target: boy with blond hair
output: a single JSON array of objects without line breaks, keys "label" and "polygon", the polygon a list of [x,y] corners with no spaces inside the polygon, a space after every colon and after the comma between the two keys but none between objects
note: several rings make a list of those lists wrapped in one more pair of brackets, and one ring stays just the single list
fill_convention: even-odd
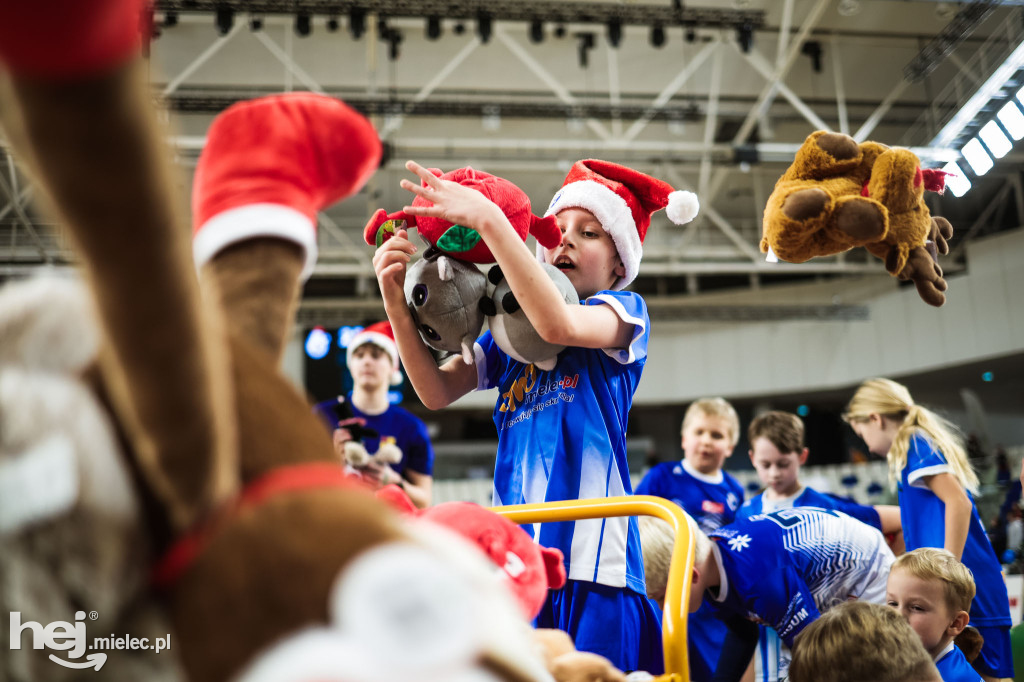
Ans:
[{"label": "boy with blond hair", "polygon": [[861,601],[853,601],[837,605],[808,626],[796,640],[789,672],[790,682],[940,682],[939,673],[913,631],[892,610],[880,605]]},{"label": "boy with blond hair", "polygon": [[944,682],[978,682],[983,678],[971,666],[954,641],[968,624],[970,607],[977,590],[970,570],[947,550],[927,547],[922,547],[900,556],[892,565],[887,586],[887,604],[899,613],[916,633],[938,669]]},{"label": "boy with blond hair", "polygon": [[[684,416],[681,432],[683,455],[682,461],[661,463],[652,467],[637,487],[636,494],[654,495],[675,502],[695,520],[702,531],[707,533],[733,521],[744,497],[743,486],[722,468],[725,460],[732,454],[739,437],[739,418],[733,406],[722,397],[705,397],[692,402]],[[698,682],[711,679],[726,632],[724,624],[714,616],[713,609],[708,605],[692,615],[688,623],[691,678]],[[648,553],[645,547],[645,562]]]}]

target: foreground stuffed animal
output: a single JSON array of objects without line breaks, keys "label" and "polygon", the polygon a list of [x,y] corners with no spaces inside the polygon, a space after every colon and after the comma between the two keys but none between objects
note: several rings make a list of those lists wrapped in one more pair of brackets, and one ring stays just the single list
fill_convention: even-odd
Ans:
[{"label": "foreground stuffed animal", "polygon": [[[502,351],[522,363],[531,363],[546,371],[554,368],[558,354],[566,347],[546,342],[537,332],[516,299],[499,266],[495,265],[488,272],[488,280],[495,286],[489,298],[484,303],[484,311],[489,319],[489,327],[496,343]],[[542,268],[555,285],[566,304],[576,304],[580,301],[576,290],[566,275],[555,266],[543,262]]]},{"label": "foreground stuffed animal", "polygon": [[[489,573],[463,563],[457,549],[416,537],[382,504],[349,483],[326,434],[304,399],[277,370],[278,360],[290,327],[295,295],[315,259],[316,211],[357,191],[377,166],[381,147],[369,122],[339,101],[307,93],[265,98],[232,107],[212,127],[194,180],[195,246],[204,295],[200,293],[161,131],[151,107],[146,64],[140,57],[143,4],[140,0],[43,0],[31,3],[0,1],[0,60],[7,72],[1,99],[4,130],[20,161],[32,171],[69,232],[86,275],[103,341],[97,379],[124,440],[133,489],[141,503],[144,534],[160,560],[153,574],[176,635],[172,646],[191,682],[222,682],[247,675],[271,660],[281,665],[271,679],[294,679],[310,638],[327,637],[326,666],[304,679],[437,680],[489,675],[500,680],[549,680],[528,639],[517,633],[522,619],[511,600],[489,589]],[[381,671],[375,643],[391,655]],[[125,486],[109,475],[103,484]],[[334,647],[340,637],[350,648]]]},{"label": "foreground stuffed animal", "polygon": [[[466,226],[455,225],[441,218],[408,216],[404,211],[389,214],[379,208],[364,228],[364,238],[367,244],[378,246],[389,238],[402,223],[409,227],[416,227],[423,239],[443,253],[463,261],[482,264],[494,262],[494,257],[476,230]],[[553,216],[542,218],[533,215],[529,198],[518,186],[503,178],[469,168],[461,168],[444,174],[438,169],[430,169],[437,177],[475,189],[499,206],[523,241],[531,234],[546,248],[557,246],[561,239],[560,230]],[[429,201],[417,196],[412,206],[429,206]]]},{"label": "foreground stuffed animal", "polygon": [[791,166],[779,179],[764,211],[761,252],[773,252],[779,259],[799,264],[811,258],[836,254],[861,246],[883,261],[888,272],[904,280],[913,281],[921,298],[932,306],[944,305],[947,286],[937,261],[937,254],[948,254],[947,240],[952,237],[952,226],[943,217],[932,217],[922,197],[925,190],[941,192],[944,186],[944,171],[921,170],[919,158],[907,149],[893,148],[874,142],[859,143],[844,134],[816,131],[806,139]]},{"label": "foreground stuffed animal", "polygon": [[481,303],[486,299],[486,278],[475,265],[445,255],[437,249],[430,248],[424,256],[408,268],[405,281],[405,295],[411,313],[424,343],[437,350],[461,354],[466,365],[473,362],[473,344],[481,331],[484,319]]}]

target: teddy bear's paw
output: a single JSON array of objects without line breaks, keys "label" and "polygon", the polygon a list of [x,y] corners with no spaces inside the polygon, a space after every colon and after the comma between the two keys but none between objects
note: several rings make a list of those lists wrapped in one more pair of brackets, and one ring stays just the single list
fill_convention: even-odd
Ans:
[{"label": "teddy bear's paw", "polygon": [[860,148],[857,142],[850,136],[840,133],[829,132],[818,137],[816,141],[817,146],[838,161],[844,161],[856,158],[860,153]]},{"label": "teddy bear's paw", "polygon": [[839,230],[845,234],[856,244],[865,244],[883,239],[888,229],[886,214],[884,208],[876,202],[858,197],[854,197],[844,201],[839,202],[834,214],[834,223]]},{"label": "teddy bear's paw", "polygon": [[782,205],[782,212],[788,218],[795,221],[805,221],[821,215],[825,210],[829,202],[829,195],[823,190],[815,188],[801,189],[786,197]]},{"label": "teddy bear's paw", "polygon": [[913,281],[920,297],[928,304],[937,307],[942,306],[945,302],[945,297],[943,293],[948,287],[943,275],[941,268],[935,260],[933,255],[924,246],[917,246],[910,251],[905,265],[898,275],[900,279]]},{"label": "teddy bear's paw", "polygon": [[928,241],[934,243],[938,253],[946,256],[949,252],[948,240],[952,238],[953,234],[953,227],[946,218],[936,216],[931,218],[931,224]]}]

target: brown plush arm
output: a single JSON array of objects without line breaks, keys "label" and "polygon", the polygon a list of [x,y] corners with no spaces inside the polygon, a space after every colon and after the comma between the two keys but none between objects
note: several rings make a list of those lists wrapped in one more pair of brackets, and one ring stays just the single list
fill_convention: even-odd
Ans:
[{"label": "brown plush arm", "polygon": [[177,209],[181,202],[172,189],[169,170],[150,103],[142,61],[138,59],[105,73],[71,80],[52,80],[13,76],[1,98],[5,128],[22,162],[28,162],[51,198],[59,216],[71,234],[87,273],[108,344],[102,362],[115,407],[139,459],[141,470],[168,510],[172,525],[182,529],[236,488],[235,437],[229,390],[229,368],[215,315],[202,310],[188,244],[188,230]]}]

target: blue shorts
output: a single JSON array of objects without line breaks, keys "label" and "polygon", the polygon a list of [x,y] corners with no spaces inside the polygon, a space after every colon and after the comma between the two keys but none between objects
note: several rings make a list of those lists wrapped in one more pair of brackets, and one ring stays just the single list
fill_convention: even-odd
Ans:
[{"label": "blue shorts", "polygon": [[609,659],[616,667],[625,672],[642,670],[658,676],[663,673],[661,617],[657,609],[646,596],[625,588],[617,588],[589,582],[569,580],[563,588],[551,592],[534,623],[537,628],[555,628],[567,632],[573,639],[578,650],[596,653]]},{"label": "blue shorts", "polygon": [[984,638],[984,643],[979,655],[972,664],[975,670],[987,676],[1001,678],[1014,678],[1014,671],[1012,650],[1010,636],[1010,626],[974,626]]}]

